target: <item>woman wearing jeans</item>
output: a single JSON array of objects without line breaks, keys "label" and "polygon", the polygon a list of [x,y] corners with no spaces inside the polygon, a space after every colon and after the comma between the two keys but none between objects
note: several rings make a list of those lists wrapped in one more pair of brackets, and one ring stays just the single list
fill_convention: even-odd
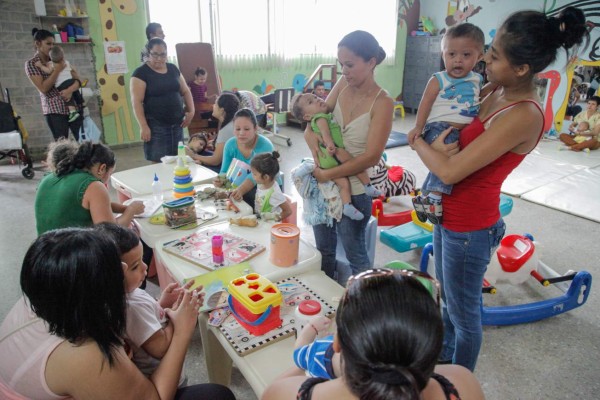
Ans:
[{"label": "woman wearing jeans", "polygon": [[[322,256],[322,270],[330,277],[334,277],[336,270],[336,248],[338,233],[344,247],[353,275],[371,267],[366,248],[365,230],[371,211],[371,198],[365,194],[364,186],[354,175],[370,167],[376,165],[380,159],[391,130],[393,107],[393,101],[374,79],[374,69],[386,56],[385,52],[371,34],[363,31],[354,31],[344,37],[338,45],[338,59],[342,67],[343,76],[336,84],[327,98],[326,103],[341,127],[345,148],[354,158],[336,167],[325,170],[317,168],[312,173],[320,183],[341,177],[349,177],[351,183],[352,203],[366,218],[356,221],[344,216],[339,223],[334,221],[333,226],[317,225],[313,227],[316,245]],[[305,137],[310,147],[318,149],[316,136],[308,124],[305,133]]]},{"label": "woman wearing jeans", "polygon": [[490,83],[482,89],[479,115],[460,134],[460,153],[457,143],[444,146],[443,142],[450,130],[445,131],[430,147],[418,132],[409,136],[409,142],[427,167],[445,183],[454,185],[452,194],[443,196],[444,220],[442,225],[436,225],[434,231],[434,251],[436,276],[442,285],[444,331],[444,345],[440,359],[474,370],[482,342],[481,293],[483,278],[492,255],[504,234],[505,226],[499,211],[499,197],[502,184],[510,172],[519,165],[528,153],[535,148],[543,132],[544,118],[534,82],[534,76],[555,61],[558,50],[562,47],[566,50],[581,42],[587,34],[584,15],[580,10],[570,7],[564,9],[558,17],[548,17],[543,13],[535,11],[520,11],[510,16],[498,30],[491,46],[485,57],[487,77]]},{"label": "woman wearing jeans", "polygon": [[[194,104],[189,88],[177,67],[173,64],[166,62],[167,50],[165,42],[159,38],[154,38],[148,41],[147,47],[149,55],[148,61],[134,71],[132,75],[130,91],[135,115],[140,127],[140,135],[144,143],[144,152],[146,160],[157,162],[165,155],[177,155],[178,143],[183,140],[183,129],[189,125],[194,115]],[[185,101],[185,110],[183,105]]]}]

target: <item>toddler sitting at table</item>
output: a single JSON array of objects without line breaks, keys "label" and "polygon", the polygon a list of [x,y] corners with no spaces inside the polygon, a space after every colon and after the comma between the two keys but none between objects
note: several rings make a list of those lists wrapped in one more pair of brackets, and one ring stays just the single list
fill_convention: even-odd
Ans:
[{"label": "toddler sitting at table", "polygon": [[270,153],[267,152],[258,154],[251,160],[251,172],[257,184],[257,188],[255,198],[255,213],[265,220],[272,218],[278,221],[284,220],[292,214],[292,210],[276,179],[280,171],[279,164],[279,154],[276,150]]},{"label": "toddler sitting at table", "polygon": [[[139,287],[145,278],[148,266],[142,261],[142,245],[137,235],[133,230],[111,223],[100,223],[94,228],[112,239],[119,249],[124,271],[125,287],[127,294],[127,302],[125,342],[130,347],[132,354],[132,360],[142,373],[148,376],[152,375],[170,346],[174,331],[174,327],[167,315],[165,308],[177,309],[183,296],[183,292],[189,289],[195,281],[191,280],[182,287],[177,283],[171,283],[162,292],[158,301]],[[197,297],[201,308],[204,298],[203,287],[199,286],[193,293],[193,297]],[[186,379],[183,370],[179,382],[180,387],[185,386]]]},{"label": "toddler sitting at table", "polygon": [[317,336],[328,329],[331,323],[329,318],[322,316],[316,316],[309,321],[297,335],[293,356],[296,366],[306,371],[309,376],[331,379],[341,376],[341,368],[340,353],[333,350],[333,336],[331,335],[318,339]]}]

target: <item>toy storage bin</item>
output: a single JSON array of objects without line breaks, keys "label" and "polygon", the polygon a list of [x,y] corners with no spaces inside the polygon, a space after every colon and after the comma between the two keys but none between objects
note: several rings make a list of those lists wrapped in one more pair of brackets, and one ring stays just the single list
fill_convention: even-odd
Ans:
[{"label": "toy storage bin", "polygon": [[281,325],[282,321],[280,317],[280,306],[282,302],[282,297],[281,293],[276,285],[266,278],[256,273],[252,273],[232,280],[228,285],[227,289],[229,293],[228,301],[231,312],[239,323],[251,334],[256,336],[260,336]]},{"label": "toy storage bin", "polygon": [[164,203],[163,206],[166,222],[169,227],[180,227],[191,223],[196,222],[197,216],[195,206],[195,201],[193,197],[187,196],[173,201]]}]

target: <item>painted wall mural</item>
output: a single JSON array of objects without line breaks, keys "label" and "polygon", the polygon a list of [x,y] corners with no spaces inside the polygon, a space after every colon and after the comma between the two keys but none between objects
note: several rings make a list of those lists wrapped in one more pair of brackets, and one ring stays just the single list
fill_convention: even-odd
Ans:
[{"label": "painted wall mural", "polygon": [[[102,117],[113,116],[116,129],[116,144],[127,142],[131,142],[135,140],[135,135],[133,130],[131,109],[128,100],[129,94],[125,87],[125,74],[108,74],[106,64],[102,58],[102,62],[97,64],[97,78],[100,89],[100,93],[102,101]],[[130,15],[135,14],[138,8],[135,0],[101,0],[96,3],[98,8],[102,39],[104,41],[109,41],[124,40],[118,36],[117,24],[115,18],[115,11],[123,14]],[[127,48],[126,51],[131,52],[137,52],[136,48]],[[115,140],[111,140],[112,145]]]},{"label": "painted wall mural", "polygon": [[545,91],[544,106],[546,118],[546,131],[553,127],[560,131],[562,127],[567,99],[574,70],[578,66],[600,65],[600,9],[598,0],[530,0],[525,2],[521,0],[471,0],[467,1],[459,0],[450,0],[444,3],[449,6],[445,8],[440,7],[441,0],[424,2],[421,4],[422,14],[432,18],[434,23],[443,28],[451,14],[453,19],[464,19],[480,27],[486,36],[486,43],[490,43],[496,33],[496,29],[505,18],[512,13],[524,9],[532,9],[541,10],[552,16],[557,15],[566,7],[573,6],[583,10],[590,30],[591,39],[587,48],[581,51],[578,58],[569,64],[564,51],[559,52],[556,62],[538,76],[548,80]]},{"label": "painted wall mural", "polygon": [[475,6],[468,0],[457,0],[453,1],[448,1],[448,15],[445,20],[446,24],[446,27],[451,27],[460,23],[467,22],[468,18],[478,13],[483,8],[480,6]]},{"label": "painted wall mural", "polygon": [[562,130],[563,117],[567,106],[568,98],[575,69],[578,65],[589,66],[600,66],[600,8],[597,1],[583,0],[564,2],[554,1],[544,1],[544,9],[547,14],[551,16],[556,16],[566,7],[571,6],[579,8],[584,12],[590,31],[590,42],[588,46],[579,53],[578,57],[569,61],[565,72],[564,66],[566,62],[563,51],[562,57],[558,59],[555,65],[557,68],[546,71],[539,76],[548,80],[548,97],[545,105],[546,123],[545,130],[552,128],[552,121],[559,132]]},{"label": "painted wall mural", "polygon": [[418,26],[420,14],[420,0],[401,0],[398,5],[398,14],[397,23],[399,28],[406,26],[406,32],[412,32],[418,30]]}]

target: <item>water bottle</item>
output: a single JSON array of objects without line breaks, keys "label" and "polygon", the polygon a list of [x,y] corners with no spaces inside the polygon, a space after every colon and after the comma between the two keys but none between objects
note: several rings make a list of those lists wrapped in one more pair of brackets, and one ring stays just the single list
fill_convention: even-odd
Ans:
[{"label": "water bottle", "polygon": [[178,157],[182,159],[184,162],[185,164],[186,156],[185,147],[182,141],[181,140],[178,144],[178,154],[177,152]]},{"label": "water bottle", "polygon": [[154,179],[152,185],[152,189],[153,197],[156,202],[161,202],[162,204],[163,198],[163,194],[161,182],[160,182],[156,173],[154,175]]}]

